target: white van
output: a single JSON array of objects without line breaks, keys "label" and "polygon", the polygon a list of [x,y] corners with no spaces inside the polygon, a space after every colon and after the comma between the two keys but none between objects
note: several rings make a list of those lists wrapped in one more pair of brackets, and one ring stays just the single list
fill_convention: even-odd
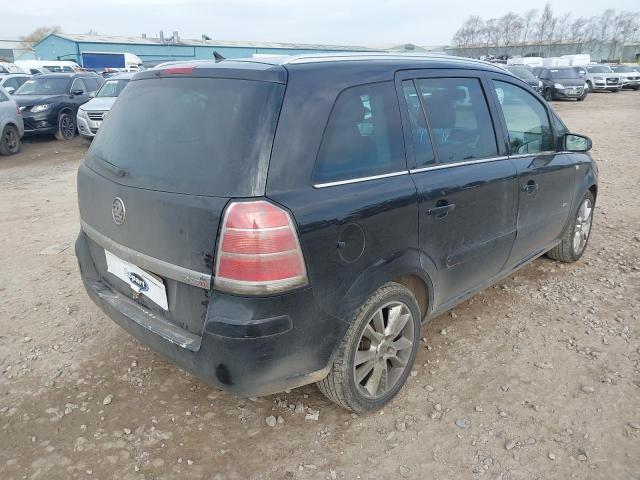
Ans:
[{"label": "white van", "polygon": [[547,58],[543,58],[543,66],[547,68],[557,67],[561,67],[570,66],[570,64],[569,59],[565,58],[557,57],[549,57]]},{"label": "white van", "polygon": [[562,58],[568,60],[570,66],[584,66],[590,64],[591,61],[590,54],[573,54],[571,55],[562,55],[561,59]]},{"label": "white van", "polygon": [[543,66],[542,57],[519,57],[515,58],[511,58],[507,60],[507,65],[512,66],[525,66],[531,68],[536,67]]},{"label": "white van", "polygon": [[27,73],[35,74],[42,73],[43,68],[47,71],[56,73],[61,72],[73,73],[81,70],[79,65],[74,61],[39,60],[19,60],[14,62],[23,70]]}]

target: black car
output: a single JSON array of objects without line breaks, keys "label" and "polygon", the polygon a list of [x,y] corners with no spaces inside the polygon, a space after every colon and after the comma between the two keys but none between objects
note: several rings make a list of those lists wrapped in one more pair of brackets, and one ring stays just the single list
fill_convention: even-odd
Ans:
[{"label": "black car", "polygon": [[104,82],[102,78],[92,73],[52,73],[35,76],[30,79],[14,92],[13,97],[19,105],[25,127],[25,135],[34,134],[54,134],[59,140],[68,140],[74,137],[76,133],[76,117],[79,106],[89,101]]},{"label": "black car", "polygon": [[86,292],[115,323],[175,363],[216,386],[244,396],[263,395],[315,382],[327,397],[349,410],[366,411],[381,407],[395,395],[409,376],[419,343],[421,325],[543,254],[564,262],[578,261],[587,246],[597,191],[597,166],[586,152],[592,145],[587,137],[570,134],[548,104],[517,77],[484,62],[458,58],[379,55],[332,55],[174,65],[136,74],[109,113],[79,169],[77,181],[81,229],[75,248]]},{"label": "black car", "polygon": [[562,99],[575,99],[582,102],[586,97],[588,92],[585,88],[585,81],[579,74],[574,67],[553,67],[551,68],[541,68],[537,73],[538,78],[542,81],[542,94],[547,101]]},{"label": "black car", "polygon": [[506,66],[505,68],[511,73],[521,79],[537,92],[540,93],[542,92],[542,81],[534,75],[530,69],[526,67],[522,66]]}]

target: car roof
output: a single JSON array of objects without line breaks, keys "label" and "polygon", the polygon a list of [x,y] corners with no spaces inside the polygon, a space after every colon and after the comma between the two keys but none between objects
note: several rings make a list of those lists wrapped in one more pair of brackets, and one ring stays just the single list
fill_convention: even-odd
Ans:
[{"label": "car roof", "polygon": [[105,79],[106,81],[110,80],[129,79],[133,78],[133,76],[138,72],[121,72],[123,73],[119,73],[112,75]]},{"label": "car roof", "polygon": [[47,73],[38,75],[34,78],[42,79],[55,78],[65,78],[70,79],[78,77],[93,77],[98,75],[91,72],[58,72],[54,73]]},{"label": "car roof", "polygon": [[439,54],[400,54],[378,53],[365,54],[361,53],[339,53],[334,54],[316,54],[289,56],[243,58],[236,59],[187,61],[173,64],[157,69],[152,69],[135,74],[134,80],[158,77],[163,71],[190,68],[204,76],[216,76],[223,72],[226,78],[254,79],[285,83],[287,78],[287,72],[299,69],[329,70],[336,71],[343,70],[348,71],[353,75],[360,70],[365,71],[374,66],[379,71],[392,71],[427,68],[456,69],[465,68],[505,73],[505,69],[488,62],[462,57],[458,57]]}]

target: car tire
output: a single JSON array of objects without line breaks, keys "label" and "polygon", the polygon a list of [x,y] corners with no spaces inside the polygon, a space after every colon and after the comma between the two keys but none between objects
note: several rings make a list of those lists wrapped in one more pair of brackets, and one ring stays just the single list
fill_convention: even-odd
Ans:
[{"label": "car tire", "polygon": [[56,139],[61,140],[70,140],[74,138],[77,132],[77,128],[75,116],[71,113],[66,111],[60,113],[58,117],[58,127],[55,134]]},{"label": "car tire", "polygon": [[20,136],[18,130],[15,126],[11,125],[6,125],[2,131],[0,138],[0,155],[12,155],[16,154],[20,151],[21,147],[21,143]]},{"label": "car tire", "polygon": [[591,81],[587,81],[586,84],[587,82],[587,87],[590,92],[593,91],[593,85]]},{"label": "car tire", "polygon": [[591,191],[588,191],[583,198],[575,212],[571,222],[567,227],[559,244],[547,252],[547,256],[552,259],[567,263],[571,263],[579,260],[584,253],[590,236],[595,200]]},{"label": "car tire", "polygon": [[616,90],[611,90],[611,93],[617,93],[621,90],[619,89],[614,89]]},{"label": "car tire", "polygon": [[634,86],[633,89],[635,91],[639,90],[640,88],[640,86]]},{"label": "car tire", "polygon": [[327,398],[345,409],[356,412],[366,412],[375,410],[387,404],[398,392],[404,384],[411,370],[419,344],[421,323],[420,311],[414,296],[406,287],[394,282],[389,282],[380,288],[363,303],[356,311],[351,325],[338,347],[331,370],[327,377],[317,383],[320,390]]},{"label": "car tire", "polygon": [[585,100],[586,96],[586,95],[578,98],[577,97],[577,101],[579,101],[580,102]]},{"label": "car tire", "polygon": [[551,90],[552,89],[547,88],[544,92],[544,97],[547,102],[551,101],[553,100],[553,96]]}]

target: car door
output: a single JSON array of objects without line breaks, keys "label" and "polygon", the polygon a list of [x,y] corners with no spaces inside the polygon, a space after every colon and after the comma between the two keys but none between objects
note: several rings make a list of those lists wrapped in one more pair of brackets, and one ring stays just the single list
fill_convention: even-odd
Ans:
[{"label": "car door", "polygon": [[458,70],[427,70],[419,72],[407,72],[399,75],[397,86],[405,100],[405,124],[409,126],[408,150],[412,155],[410,174],[416,184],[418,195],[419,242],[426,259],[435,269],[434,309],[443,308],[494,278],[500,273],[508,257],[516,233],[517,197],[517,176],[515,168],[505,155],[503,142],[498,142],[494,120],[489,110],[485,91],[487,87],[480,72],[466,74]]},{"label": "car door", "polygon": [[552,126],[551,113],[549,107],[542,99],[529,91],[515,79],[498,74],[491,74],[491,80],[494,99],[500,113],[505,135],[508,140],[510,158],[516,167],[518,173],[519,201],[517,229],[517,237],[508,264],[516,265],[549,249],[560,238],[569,215],[574,186],[574,165],[571,155],[556,151],[557,139]]}]

